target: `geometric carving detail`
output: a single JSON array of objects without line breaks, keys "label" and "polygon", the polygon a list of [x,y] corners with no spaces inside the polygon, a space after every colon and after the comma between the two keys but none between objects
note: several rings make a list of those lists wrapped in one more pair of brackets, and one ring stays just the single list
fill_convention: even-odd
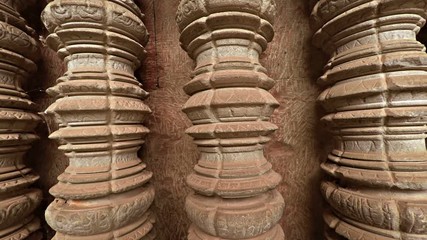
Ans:
[{"label": "geometric carving detail", "polygon": [[334,140],[334,148],[322,168],[331,178],[322,182],[322,191],[332,210],[325,212],[324,219],[330,228],[326,232],[327,239],[427,239],[427,167],[426,129],[427,117],[427,95],[426,91],[427,67],[427,56],[424,45],[416,40],[416,35],[426,20],[427,0],[320,0],[314,9],[312,16],[312,24],[316,30],[313,42],[332,56],[325,68],[325,74],[317,81],[326,88],[318,98],[328,113],[322,119],[331,129]]},{"label": "geometric carving detail", "polygon": [[154,188],[148,183],[153,174],[146,170],[146,166],[136,154],[144,142],[143,138],[150,131],[141,124],[151,111],[142,100],[148,96],[134,76],[134,71],[141,65],[141,60],[146,54],[144,47],[148,40],[148,33],[142,21],[143,15],[132,0],[55,0],[47,5],[42,14],[43,22],[50,33],[46,40],[47,44],[64,59],[67,69],[66,73],[57,80],[56,86],[51,87],[47,92],[57,99],[45,112],[54,116],[59,125],[59,129],[51,134],[50,138],[59,140],[60,148],[71,161],[63,174],[58,177],[58,183],[50,189],[50,193],[56,198],[46,210],[46,221],[57,233],[53,239],[154,239],[155,235],[153,230],[154,216],[148,209],[154,200]]},{"label": "geometric carving detail", "polygon": [[194,125],[185,131],[192,137],[200,152],[200,157],[194,171],[187,178],[187,185],[195,191],[186,198],[186,211],[193,224],[189,231],[188,239],[284,239],[284,234],[278,223],[282,216],[284,205],[283,198],[275,188],[281,180],[281,176],[272,170],[272,166],[264,156],[263,147],[270,139],[269,135],[278,128],[269,122],[270,116],[279,104],[268,91],[276,82],[267,75],[267,71],[259,62],[259,57],[273,37],[274,33],[272,25],[276,8],[274,1],[232,0],[219,1],[207,0],[183,0],[179,5],[176,18],[181,34],[180,41],[183,48],[196,63],[192,80],[184,86],[184,91],[191,96],[182,108]]},{"label": "geometric carving detail", "polygon": [[25,21],[18,12],[22,3],[2,0],[0,4],[0,122],[0,239],[7,239],[40,239],[41,235],[37,231],[40,227],[40,220],[34,216],[34,212],[41,202],[42,192],[38,189],[29,188],[39,177],[32,172],[25,164],[25,154],[31,148],[31,144],[39,138],[34,132],[41,119],[35,113],[35,104],[30,101],[29,97],[24,90],[31,75],[35,73],[37,69],[35,62],[38,50],[37,43],[31,35],[32,30],[27,26]]}]

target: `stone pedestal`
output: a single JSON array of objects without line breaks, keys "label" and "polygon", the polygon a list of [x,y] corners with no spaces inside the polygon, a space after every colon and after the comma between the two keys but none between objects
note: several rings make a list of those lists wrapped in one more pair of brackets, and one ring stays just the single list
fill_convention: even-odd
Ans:
[{"label": "stone pedestal", "polygon": [[21,6],[20,2],[0,0],[0,129],[0,239],[30,239],[41,239],[37,231],[40,227],[40,220],[34,216],[34,211],[40,203],[42,198],[41,191],[30,187],[39,177],[33,173],[25,164],[25,154],[30,149],[32,143],[39,138],[34,134],[34,130],[41,120],[35,113],[35,104],[29,100],[29,97],[24,89],[28,81],[32,81],[31,76],[37,69],[35,62],[38,50],[37,43],[31,35],[31,30],[18,12]]},{"label": "stone pedestal", "polygon": [[145,170],[146,166],[138,157],[137,153],[143,143],[143,138],[149,131],[142,124],[150,110],[142,101],[147,95],[133,74],[145,54],[144,46],[148,39],[148,34],[142,20],[143,15],[132,0],[55,0],[46,7],[42,14],[42,19],[50,34],[46,40],[48,45],[63,58],[67,67],[66,74],[57,80],[57,85],[49,89],[48,93],[56,97],[56,101],[45,111],[55,116],[60,128],[49,136],[60,141],[60,148],[71,161],[65,172],[58,177],[59,183],[51,188],[50,193],[57,198],[46,210],[46,221],[57,233],[54,239],[59,240],[70,239],[86,240],[103,239],[154,239],[153,224],[153,216],[148,210],[154,198],[154,188],[148,183],[153,173]]},{"label": "stone pedestal", "polygon": [[200,152],[200,157],[194,171],[187,179],[187,185],[195,191],[186,198],[186,211],[193,224],[190,229],[188,239],[192,240],[223,239],[273,240],[284,239],[284,234],[278,223],[282,216],[284,204],[282,197],[275,188],[281,180],[281,176],[272,170],[272,166],[263,155],[263,146],[270,140],[269,136],[277,127],[269,121],[270,116],[279,104],[268,91],[276,82],[267,76],[267,71],[259,62],[259,55],[264,51],[274,35],[272,24],[276,8],[274,1],[266,0],[261,1],[245,0],[183,0],[178,8],[177,20],[181,35],[180,42],[191,58],[195,60],[196,64],[192,80],[184,86],[184,90],[190,97],[183,109],[194,125],[186,131],[193,138]]},{"label": "stone pedestal", "polygon": [[427,154],[426,150],[427,114],[427,56],[424,46],[416,40],[416,34],[425,23],[427,6],[427,0],[361,0],[349,1],[321,0],[315,8],[312,17],[315,30],[314,43],[332,56],[325,69],[325,74],[318,80],[319,84],[326,86],[326,90],[318,98],[328,112],[322,119],[330,128],[334,136],[334,149],[322,167],[329,177],[322,183],[321,189],[331,208],[323,217],[330,228],[328,232],[329,239],[338,239],[342,237],[350,240],[427,239]]}]

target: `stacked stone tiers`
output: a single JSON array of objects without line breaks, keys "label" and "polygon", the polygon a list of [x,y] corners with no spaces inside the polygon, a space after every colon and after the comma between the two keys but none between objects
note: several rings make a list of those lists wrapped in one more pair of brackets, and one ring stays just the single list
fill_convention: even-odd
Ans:
[{"label": "stacked stone tiers", "polygon": [[37,69],[35,62],[38,50],[37,43],[31,35],[31,30],[26,24],[25,20],[20,16],[19,11],[22,6],[20,2],[1,0],[0,5],[0,239],[41,239],[40,233],[36,230],[40,229],[40,220],[34,216],[34,212],[41,202],[42,194],[40,190],[30,187],[39,177],[35,174],[25,164],[26,152],[31,148],[31,144],[38,139],[34,132],[41,119],[35,113],[35,104],[29,98],[24,89]]},{"label": "stacked stone tiers", "polygon": [[47,109],[47,113],[54,115],[59,124],[59,129],[49,136],[53,139],[57,139],[60,143],[59,149],[64,151],[70,162],[64,173],[58,177],[58,184],[51,188],[50,193],[57,198],[46,210],[46,221],[57,233],[54,239],[60,240],[127,239],[155,239],[155,234],[152,229],[154,221],[153,214],[148,210],[154,198],[154,188],[148,183],[153,174],[146,170],[146,166],[136,154],[144,142],[143,138],[150,131],[141,124],[151,111],[142,100],[148,96],[134,76],[134,71],[139,67],[146,52],[144,46],[148,40],[148,34],[142,20],[143,15],[132,0],[55,0],[47,5],[42,14],[42,19],[50,34],[46,40],[48,45],[63,58],[67,67],[66,73],[58,79],[56,86],[49,89],[48,93],[56,97],[56,101]]},{"label": "stacked stone tiers", "polygon": [[322,184],[321,189],[331,209],[325,212],[324,218],[329,227],[326,234],[328,239],[363,239],[376,240],[397,239],[404,240],[427,239],[427,154],[426,150],[427,114],[427,56],[424,45],[416,40],[416,35],[425,23],[427,6],[427,1],[421,0],[321,0],[316,6],[312,15],[312,24],[316,30],[313,42],[332,56],[325,68],[325,74],[317,81],[326,88],[318,99],[329,113],[321,119],[331,128],[334,140],[334,149],[322,167],[329,177]]},{"label": "stacked stone tiers", "polygon": [[259,57],[273,37],[274,33],[272,24],[276,8],[274,1],[262,0],[226,0],[222,1],[208,0],[185,0],[180,3],[177,14],[177,20],[181,35],[180,41],[184,49],[196,63],[192,80],[184,86],[184,90],[190,97],[183,108],[193,124],[187,131],[197,145],[200,152],[200,157],[193,173],[188,176],[187,185],[195,191],[186,198],[186,211],[193,224],[190,229],[188,239],[192,240],[223,239],[272,239],[284,239],[283,231],[278,223],[282,216],[284,205],[283,198],[275,188],[281,180],[281,176],[272,170],[272,166],[263,155],[263,147],[270,139],[269,135],[278,128],[268,120],[279,104],[268,91],[276,82],[267,75],[267,71],[259,62]]}]

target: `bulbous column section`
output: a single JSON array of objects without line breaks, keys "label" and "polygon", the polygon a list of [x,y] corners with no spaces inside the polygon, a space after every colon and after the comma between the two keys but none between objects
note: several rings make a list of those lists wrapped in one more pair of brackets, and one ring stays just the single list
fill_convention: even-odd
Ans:
[{"label": "bulbous column section", "polygon": [[425,23],[427,6],[427,0],[359,0],[349,1],[321,0],[315,8],[312,16],[313,24],[317,31],[314,37],[314,43],[332,56],[319,83],[328,87],[318,98],[329,113],[322,120],[329,125],[334,136],[334,149],[321,167],[331,177],[322,183],[322,191],[331,208],[323,217],[330,228],[327,232],[327,239],[374,240],[397,239],[402,240],[427,239],[427,153],[426,149],[427,125],[427,56],[424,46],[416,40],[416,34]]},{"label": "bulbous column section", "polygon": [[50,189],[50,193],[57,198],[46,210],[46,221],[57,233],[54,239],[60,240],[129,239],[154,239],[152,228],[154,220],[148,209],[154,199],[154,189],[148,182],[152,176],[151,172],[145,170],[146,166],[138,157],[137,152],[143,143],[143,138],[149,131],[142,124],[150,110],[142,101],[147,95],[133,74],[145,54],[144,46],[148,39],[148,34],[142,20],[143,16],[132,0],[55,0],[47,5],[42,14],[42,20],[51,34],[46,39],[47,44],[58,52],[59,56],[65,60],[67,71],[48,92],[58,99],[45,111],[54,115],[59,123],[59,129],[49,136],[53,139],[57,139],[61,144],[59,148],[69,157],[70,163],[63,174],[58,177],[59,183]]},{"label": "bulbous column section", "polygon": [[191,96],[183,109],[194,125],[186,131],[192,136],[200,151],[200,158],[192,173],[187,179],[187,183],[195,192],[186,198],[186,211],[193,224],[189,231],[189,240],[252,239],[273,240],[285,238],[283,232],[278,223],[282,216],[284,204],[283,198],[275,188],[281,180],[281,176],[272,170],[272,166],[265,158],[263,152],[264,144],[270,140],[269,135],[278,128],[269,121],[271,114],[279,104],[268,91],[276,82],[267,76],[267,71],[259,62],[259,56],[266,48],[268,42],[272,40],[274,33],[272,25],[275,12],[275,2],[268,0],[226,0],[222,1],[212,0],[185,0],[180,3],[177,14],[177,20],[181,35],[181,45],[196,62],[193,78],[184,88],[185,92]]},{"label": "bulbous column section", "polygon": [[41,190],[29,188],[39,177],[33,173],[25,164],[25,154],[31,147],[32,142],[38,139],[34,132],[41,119],[35,113],[35,104],[29,98],[24,89],[28,81],[33,80],[29,77],[36,72],[37,68],[35,62],[38,50],[37,43],[30,34],[30,29],[18,11],[21,5],[17,2],[0,0],[0,239],[42,239],[37,231],[40,227],[40,220],[34,216],[34,211],[38,206],[42,198]]}]

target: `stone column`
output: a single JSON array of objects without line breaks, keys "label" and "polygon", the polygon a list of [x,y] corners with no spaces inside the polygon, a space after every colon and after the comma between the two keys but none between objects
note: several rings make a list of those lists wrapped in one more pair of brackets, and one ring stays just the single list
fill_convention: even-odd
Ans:
[{"label": "stone column", "polygon": [[0,239],[41,239],[40,233],[36,231],[40,228],[40,220],[34,216],[34,210],[39,206],[43,194],[37,189],[29,188],[39,177],[33,173],[25,164],[25,154],[31,148],[31,144],[39,138],[35,135],[34,130],[41,120],[35,113],[35,104],[29,98],[24,89],[28,82],[34,80],[29,77],[36,72],[37,68],[35,62],[38,50],[37,43],[31,35],[32,31],[18,12],[22,6],[20,1],[14,1],[0,0],[0,129]]},{"label": "stone column", "polygon": [[332,56],[325,69],[325,74],[318,80],[319,84],[326,86],[326,90],[318,97],[328,113],[322,120],[329,125],[334,137],[334,148],[322,168],[329,176],[322,184],[321,189],[331,209],[325,213],[324,218],[329,227],[327,239],[374,240],[399,239],[404,240],[427,239],[427,153],[426,149],[427,125],[427,56],[424,46],[416,40],[416,35],[425,22],[427,6],[427,0],[321,0],[315,8],[312,17],[315,30],[314,43]]},{"label": "stone column", "polygon": [[148,182],[152,176],[138,157],[137,153],[143,143],[143,138],[149,131],[142,124],[150,110],[142,101],[148,94],[141,89],[141,85],[133,75],[136,68],[140,66],[140,61],[146,53],[144,47],[148,39],[148,34],[142,20],[143,15],[132,0],[56,0],[48,4],[42,14],[42,19],[50,34],[46,40],[47,44],[63,58],[67,67],[66,73],[58,79],[57,85],[48,90],[49,94],[56,97],[56,101],[45,112],[55,115],[60,128],[49,136],[60,141],[60,148],[71,161],[65,172],[58,177],[59,183],[50,189],[50,193],[57,198],[46,210],[46,221],[57,233],[54,238],[58,240],[133,239],[154,239],[153,224],[153,216],[148,210],[154,198],[154,189]]},{"label": "stone column", "polygon": [[259,55],[267,48],[267,43],[272,40],[274,33],[272,24],[276,7],[274,1],[266,0],[261,1],[245,0],[182,0],[177,11],[177,20],[181,35],[180,39],[182,46],[196,63],[192,81],[184,86],[185,92],[191,96],[183,109],[194,125],[186,131],[192,136],[200,152],[200,157],[193,173],[187,179],[187,185],[196,192],[186,197],[186,212],[193,223],[189,231],[189,240],[228,239],[276,240],[285,238],[282,229],[278,223],[282,216],[284,204],[282,196],[275,188],[281,180],[281,176],[272,170],[272,165],[264,158],[263,146],[270,140],[269,135],[275,131],[277,127],[269,121],[271,114],[279,104],[268,91],[276,82],[267,76],[267,71],[259,62]]}]

